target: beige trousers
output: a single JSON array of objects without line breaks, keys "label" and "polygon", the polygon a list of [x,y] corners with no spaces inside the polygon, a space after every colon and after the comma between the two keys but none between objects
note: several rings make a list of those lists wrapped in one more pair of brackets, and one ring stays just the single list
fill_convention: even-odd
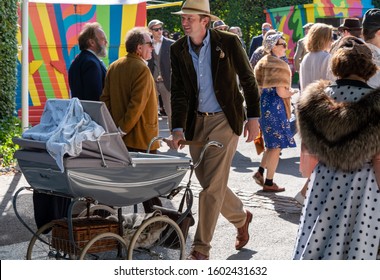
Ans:
[{"label": "beige trousers", "polygon": [[[203,189],[199,195],[198,222],[193,244],[193,249],[203,254],[208,255],[211,248],[211,243],[219,215],[220,213],[231,223],[237,228],[242,227],[246,220],[246,213],[243,207],[243,203],[231,190],[227,185],[232,160],[236,151],[239,137],[232,130],[224,114],[223,113],[212,116],[197,116],[193,141],[217,141],[223,144],[223,148],[209,147],[206,152],[200,165],[195,169],[195,173]],[[190,146],[190,153],[193,161],[197,161],[201,153],[202,147]]]}]

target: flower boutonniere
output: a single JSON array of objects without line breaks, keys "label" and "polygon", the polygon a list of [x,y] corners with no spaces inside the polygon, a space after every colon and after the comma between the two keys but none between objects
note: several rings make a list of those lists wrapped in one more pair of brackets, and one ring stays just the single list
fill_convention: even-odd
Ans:
[{"label": "flower boutonniere", "polygon": [[219,58],[223,59],[225,56],[225,54],[222,49],[218,46],[216,47],[216,51],[220,52]]}]

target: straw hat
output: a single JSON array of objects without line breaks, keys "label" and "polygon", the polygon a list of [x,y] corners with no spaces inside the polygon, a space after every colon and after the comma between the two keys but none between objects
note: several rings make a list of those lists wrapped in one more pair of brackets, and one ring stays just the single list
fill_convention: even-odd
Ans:
[{"label": "straw hat", "polygon": [[211,14],[210,11],[209,1],[207,0],[187,0],[183,5],[181,11],[176,12],[172,12],[172,14],[182,15],[183,14],[192,14],[205,15],[210,17],[212,21],[216,21],[220,20],[218,17]]}]

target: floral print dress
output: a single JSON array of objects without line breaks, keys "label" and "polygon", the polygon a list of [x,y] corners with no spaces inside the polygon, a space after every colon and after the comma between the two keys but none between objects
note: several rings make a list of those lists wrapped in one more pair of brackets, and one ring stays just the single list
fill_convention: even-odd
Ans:
[{"label": "floral print dress", "polygon": [[264,140],[266,148],[272,149],[277,148],[282,148],[297,147],[292,134],[289,121],[286,116],[286,112],[284,103],[281,97],[277,95],[276,88],[263,88],[260,99],[261,116],[259,120],[261,130],[262,130]]}]

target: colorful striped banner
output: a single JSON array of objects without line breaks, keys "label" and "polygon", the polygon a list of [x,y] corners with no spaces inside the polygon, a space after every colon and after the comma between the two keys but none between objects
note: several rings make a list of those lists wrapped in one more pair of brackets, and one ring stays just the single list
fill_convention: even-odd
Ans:
[{"label": "colorful striped banner", "polygon": [[[42,3],[32,3],[40,1],[29,1],[29,100],[29,106],[43,106],[48,98],[69,98],[68,70],[72,61],[79,52],[79,48],[77,44],[77,37],[85,23],[97,21],[101,24],[107,36],[109,43],[109,56],[102,61],[107,65],[126,54],[124,42],[126,32],[135,26],[146,26],[146,1],[130,1],[116,0],[120,3],[136,3],[125,5],[104,5],[104,0],[102,5],[55,4],[48,1]],[[21,87],[19,85],[16,95],[17,110],[21,108]],[[21,48],[20,48],[18,70],[18,81],[21,86]],[[20,47],[21,45],[21,17],[18,37]],[[107,4],[112,3],[106,0]],[[84,1],[74,1],[79,3]]]}]

